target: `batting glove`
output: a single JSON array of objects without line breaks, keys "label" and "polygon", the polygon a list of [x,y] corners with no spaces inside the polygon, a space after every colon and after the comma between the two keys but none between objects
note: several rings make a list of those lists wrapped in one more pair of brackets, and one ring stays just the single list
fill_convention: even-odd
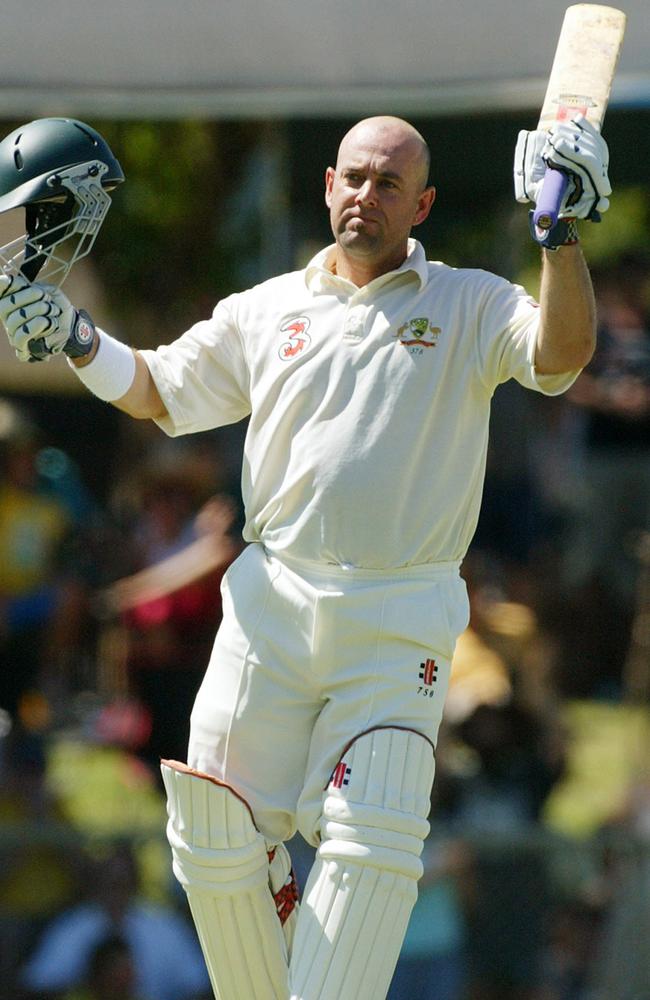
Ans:
[{"label": "batting glove", "polygon": [[536,202],[548,166],[561,170],[568,175],[571,182],[560,206],[559,217],[598,220],[599,214],[607,210],[612,189],[608,177],[608,147],[601,135],[583,115],[578,115],[570,121],[558,123],[548,132],[539,130],[519,133],[514,160],[514,183],[516,200],[522,202]]},{"label": "batting glove", "polygon": [[86,312],[74,308],[64,294],[57,287],[44,284],[30,283],[20,275],[0,274],[0,319],[20,361],[32,361],[45,360],[54,355],[64,353],[71,357],[80,357],[89,353],[93,345],[96,328]]}]

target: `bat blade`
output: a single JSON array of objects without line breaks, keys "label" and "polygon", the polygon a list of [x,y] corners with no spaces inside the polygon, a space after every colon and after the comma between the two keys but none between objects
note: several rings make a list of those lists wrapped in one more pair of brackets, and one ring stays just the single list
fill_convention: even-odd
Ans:
[{"label": "bat blade", "polygon": [[[561,30],[538,123],[538,130],[549,130],[554,123],[569,120],[581,112],[599,131],[602,126],[622,45],[626,22],[626,14],[617,8],[594,4],[576,4],[567,8]],[[557,220],[559,210],[569,179],[560,171],[548,169],[542,187],[533,216],[535,235],[541,242]]]}]

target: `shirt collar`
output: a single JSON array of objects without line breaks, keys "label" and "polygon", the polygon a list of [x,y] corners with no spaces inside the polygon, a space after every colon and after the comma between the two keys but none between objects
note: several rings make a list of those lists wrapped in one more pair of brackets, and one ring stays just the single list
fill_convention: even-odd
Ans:
[{"label": "shirt collar", "polygon": [[[332,270],[336,246],[332,244],[319,251],[306,266],[304,274],[307,287],[312,291],[324,290],[327,285],[340,282],[349,285],[348,281],[337,276]],[[425,286],[428,280],[428,270],[426,257],[422,243],[409,237],[406,258],[399,267],[375,279],[383,284],[397,276],[413,272],[417,277],[420,290]]]}]

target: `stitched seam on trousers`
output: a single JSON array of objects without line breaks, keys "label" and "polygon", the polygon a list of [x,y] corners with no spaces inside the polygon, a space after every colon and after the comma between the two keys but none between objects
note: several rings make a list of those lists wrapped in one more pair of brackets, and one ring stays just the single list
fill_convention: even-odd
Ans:
[{"label": "stitched seam on trousers", "polygon": [[372,717],[376,696],[376,692],[379,684],[380,676],[379,666],[380,667],[381,646],[383,634],[385,610],[387,598],[386,590],[384,590],[379,619],[376,645],[375,662],[375,669],[374,673],[375,677],[372,693],[368,700],[366,720],[362,730],[368,729]]}]

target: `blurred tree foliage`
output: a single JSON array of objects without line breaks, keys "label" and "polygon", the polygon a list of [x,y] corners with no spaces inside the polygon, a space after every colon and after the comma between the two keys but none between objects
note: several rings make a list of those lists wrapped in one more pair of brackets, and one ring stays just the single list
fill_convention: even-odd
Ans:
[{"label": "blurred tree foliage", "polygon": [[132,330],[134,319],[138,324],[138,343],[143,346],[164,341],[208,314],[218,299],[233,290],[237,265],[230,248],[220,242],[220,227],[225,205],[236,187],[243,164],[255,143],[258,129],[254,123],[192,121],[100,122],[95,124],[120,160],[127,182],[114,194],[112,206],[93,252],[93,259],[104,280],[112,312]]},{"label": "blurred tree foliage", "polygon": [[[601,223],[596,224],[585,222],[579,224],[580,236],[586,258],[592,271],[613,266],[628,255],[638,252],[650,255],[650,186],[633,185],[616,188],[611,199],[611,205]],[[534,246],[531,241],[516,277],[533,294],[537,294],[539,287],[539,269]]]}]

